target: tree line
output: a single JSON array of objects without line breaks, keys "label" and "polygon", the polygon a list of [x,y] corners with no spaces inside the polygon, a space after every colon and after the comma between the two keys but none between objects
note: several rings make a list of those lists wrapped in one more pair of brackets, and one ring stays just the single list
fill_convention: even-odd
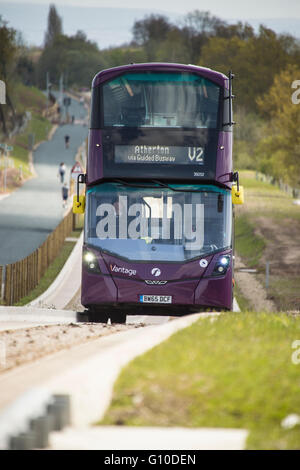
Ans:
[{"label": "tree line", "polygon": [[[63,25],[54,5],[50,5],[48,20],[43,49],[38,50],[28,49],[23,44],[17,32],[7,26],[4,20],[0,19],[0,77],[8,83],[8,98],[15,79],[29,86],[35,85],[45,90],[48,71],[51,83],[58,84],[62,74],[69,87],[90,87],[93,76],[102,69],[134,62],[167,62],[190,63],[211,68],[227,74],[230,69],[235,72],[234,90],[237,97],[235,101],[236,119],[236,143],[234,149],[236,166],[263,170],[294,185],[300,185],[300,128],[299,123],[300,105],[293,104],[290,97],[292,93],[291,85],[296,79],[300,80],[300,41],[289,34],[277,34],[269,28],[261,25],[257,33],[249,24],[240,22],[230,24],[206,11],[195,11],[188,13],[178,25],[162,15],[149,15],[142,19],[135,21],[132,28],[132,40],[127,44],[100,50],[96,43],[89,40],[83,31],[78,31],[74,36],[68,36],[63,33]],[[10,108],[11,115],[14,109],[12,102]],[[0,108],[0,121],[4,112]]]}]

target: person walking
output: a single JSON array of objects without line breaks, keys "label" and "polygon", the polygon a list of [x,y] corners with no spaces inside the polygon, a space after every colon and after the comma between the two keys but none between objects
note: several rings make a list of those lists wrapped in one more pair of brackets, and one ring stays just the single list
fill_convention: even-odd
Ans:
[{"label": "person walking", "polygon": [[63,204],[63,208],[66,208],[67,206],[68,199],[69,193],[69,189],[67,183],[65,182],[62,187],[62,194]]},{"label": "person walking", "polygon": [[59,166],[58,175],[60,178],[61,183],[64,183],[64,179],[66,170],[66,167],[64,163],[65,162],[61,162]]},{"label": "person walking", "polygon": [[64,139],[65,141],[65,148],[69,148],[69,144],[70,136],[69,135],[65,135]]}]

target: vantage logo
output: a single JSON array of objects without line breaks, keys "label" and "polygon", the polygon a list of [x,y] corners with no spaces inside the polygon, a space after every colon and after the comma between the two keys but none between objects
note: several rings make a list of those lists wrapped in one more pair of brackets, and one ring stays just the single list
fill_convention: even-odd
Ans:
[{"label": "vantage logo", "polygon": [[125,274],[129,276],[137,275],[136,274],[136,270],[132,269],[130,269],[123,267],[119,267],[116,265],[114,265],[110,264],[110,270],[113,272]]}]

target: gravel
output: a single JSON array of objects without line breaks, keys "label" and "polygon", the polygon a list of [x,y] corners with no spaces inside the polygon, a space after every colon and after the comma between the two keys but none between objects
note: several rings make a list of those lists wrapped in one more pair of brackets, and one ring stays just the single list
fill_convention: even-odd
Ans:
[{"label": "gravel", "polygon": [[131,324],[119,324],[89,323],[71,323],[60,325],[46,325],[28,328],[13,330],[5,330],[0,332],[0,342],[2,355],[0,363],[0,373],[6,371],[22,364],[37,360],[47,355],[90,341],[112,334],[134,328],[138,328],[145,325],[141,323]]}]

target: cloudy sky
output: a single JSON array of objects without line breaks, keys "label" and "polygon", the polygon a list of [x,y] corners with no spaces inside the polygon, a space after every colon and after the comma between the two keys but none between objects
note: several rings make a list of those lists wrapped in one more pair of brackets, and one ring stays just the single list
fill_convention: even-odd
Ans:
[{"label": "cloudy sky", "polygon": [[[130,8],[150,8],[164,10],[167,12],[185,13],[194,9],[205,10],[209,10],[214,14],[226,18],[300,18],[300,0],[251,0],[250,2],[247,0],[210,0],[209,2],[202,0],[186,0],[182,1],[166,0],[153,0],[149,1],[143,0],[115,0],[83,0],[13,0],[14,3],[29,3],[46,4],[53,3],[57,6],[64,5],[103,7]],[[0,0],[0,12],[1,10],[1,4],[4,0]]]},{"label": "cloudy sky", "polygon": [[[50,3],[54,3],[63,21],[63,32],[68,35],[74,35],[79,29],[85,31],[89,39],[95,41],[101,49],[130,42],[132,38],[131,30],[135,21],[139,20],[152,13],[165,15],[174,24],[179,24],[185,14],[196,9],[207,11],[230,23],[240,20],[249,22],[256,31],[261,23],[279,33],[289,33],[300,38],[300,0],[185,0],[180,2],[175,0],[116,0],[0,0],[0,13],[9,25],[22,32],[22,37],[26,44],[41,46],[44,40]],[[116,13],[115,9],[119,9]]]}]

